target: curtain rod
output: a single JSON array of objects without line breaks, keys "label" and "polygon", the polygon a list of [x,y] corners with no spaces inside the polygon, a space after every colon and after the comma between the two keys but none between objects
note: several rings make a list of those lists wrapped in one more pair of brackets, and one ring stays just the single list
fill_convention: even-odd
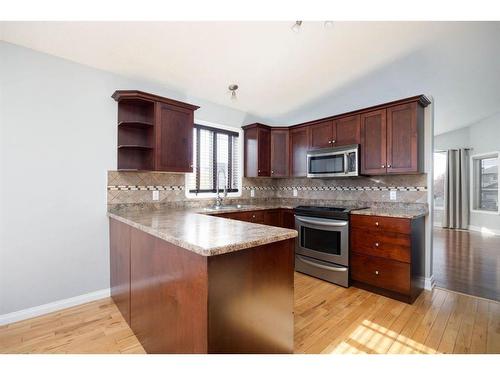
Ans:
[{"label": "curtain rod", "polygon": [[463,148],[459,149],[455,148],[450,148],[452,149],[441,150],[435,149],[434,152],[443,152],[450,151],[467,150],[473,150],[473,148]]}]

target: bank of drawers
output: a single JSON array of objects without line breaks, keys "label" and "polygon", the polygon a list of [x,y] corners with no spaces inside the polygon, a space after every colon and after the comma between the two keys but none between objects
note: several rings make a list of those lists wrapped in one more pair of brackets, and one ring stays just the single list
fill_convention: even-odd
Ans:
[{"label": "bank of drawers", "polygon": [[362,215],[351,215],[350,245],[350,261],[351,279],[362,283],[406,296],[410,299],[412,291],[412,219]]}]

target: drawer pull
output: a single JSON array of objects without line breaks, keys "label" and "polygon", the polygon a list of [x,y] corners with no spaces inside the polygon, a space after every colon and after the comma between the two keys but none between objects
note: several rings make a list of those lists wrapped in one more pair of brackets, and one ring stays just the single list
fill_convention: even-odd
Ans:
[{"label": "drawer pull", "polygon": [[379,226],[379,222],[378,221],[374,223],[376,224],[374,225]]},{"label": "drawer pull", "polygon": [[375,274],[378,275],[379,275],[379,271],[375,271]]},{"label": "drawer pull", "polygon": [[254,215],[252,215],[252,218],[256,218],[256,216]]},{"label": "drawer pull", "polygon": [[377,241],[375,244],[375,247],[379,247],[379,243]]}]

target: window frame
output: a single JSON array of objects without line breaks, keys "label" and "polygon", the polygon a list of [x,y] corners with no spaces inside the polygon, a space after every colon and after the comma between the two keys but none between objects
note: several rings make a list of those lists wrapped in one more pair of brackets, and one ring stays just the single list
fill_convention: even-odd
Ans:
[{"label": "window frame", "polygon": [[[238,192],[228,192],[226,197],[236,198],[242,196],[242,185],[243,163],[243,144],[242,140],[243,134],[243,129],[235,127],[211,122],[198,119],[194,118],[194,124],[222,130],[227,131],[238,133],[239,144],[238,147],[238,168],[240,172],[238,177],[237,184]],[[218,194],[215,192],[201,192],[195,193],[189,191],[189,177],[192,173],[185,173],[185,196],[190,199],[200,199],[215,198]],[[196,149],[197,148],[193,147],[193,160],[194,160]]]},{"label": "window frame", "polygon": [[[434,181],[435,164],[434,166],[435,158],[436,158],[435,154],[439,153],[440,154],[444,154],[445,158],[446,158],[447,153],[446,151],[438,150],[434,150],[433,153],[433,173],[432,180],[433,186],[434,188],[435,179]],[[436,200],[434,196],[434,190],[433,192],[432,198],[433,204],[434,211],[435,210],[440,211],[444,211],[444,196],[443,199],[443,205],[441,206],[436,206],[435,202]],[[447,172],[445,169],[445,176]]]},{"label": "window frame", "polygon": [[478,202],[476,198],[478,193],[477,191],[478,181],[476,181],[476,171],[477,165],[482,159],[486,159],[497,158],[497,172],[500,177],[500,151],[492,151],[492,152],[477,154],[471,156],[470,159],[470,207],[471,207],[470,211],[473,213],[477,213],[495,215],[500,215],[500,188],[496,190],[498,195],[497,202],[497,211],[480,209],[476,205]]}]

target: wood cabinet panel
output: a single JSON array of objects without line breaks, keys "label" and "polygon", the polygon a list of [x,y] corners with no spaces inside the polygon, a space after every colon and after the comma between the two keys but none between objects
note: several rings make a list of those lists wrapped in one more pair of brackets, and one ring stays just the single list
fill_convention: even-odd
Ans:
[{"label": "wood cabinet panel", "polygon": [[277,129],[275,128],[271,130],[271,177],[287,177],[289,174],[289,129]]},{"label": "wood cabinet panel", "polygon": [[290,129],[290,175],[296,177],[305,177],[307,174],[307,151],[309,147],[309,127],[301,127],[303,128]]},{"label": "wood cabinet panel", "polygon": [[267,177],[271,175],[271,165],[270,161],[271,153],[271,133],[270,129],[266,128],[260,128],[259,126],[258,131],[258,176],[263,176]]},{"label": "wood cabinet panel", "polygon": [[325,148],[333,146],[334,134],[334,124],[332,120],[315,124],[310,126],[309,133],[310,138],[309,147],[311,149],[318,149]]},{"label": "wood cabinet panel", "polygon": [[178,247],[134,228],[131,229],[131,327],[146,351],[150,353],[207,353],[207,300],[208,296],[207,275],[207,258]]},{"label": "wood cabinet panel", "polygon": [[127,323],[130,325],[130,227],[114,219],[109,219],[110,241],[110,278],[111,296]]},{"label": "wood cabinet panel", "polygon": [[417,112],[418,104],[414,102],[387,108],[387,173],[402,173],[419,172],[419,155],[418,150],[420,129],[417,123]]},{"label": "wood cabinet panel", "polygon": [[192,172],[193,142],[193,128],[194,124],[193,115],[193,111],[186,109],[158,102],[157,107],[156,150],[156,171],[162,171],[185,172]]},{"label": "wood cabinet panel", "polygon": [[385,174],[387,169],[386,155],[387,143],[386,109],[361,114],[360,118],[361,126],[361,173],[367,175],[376,175]]},{"label": "wood cabinet panel", "polygon": [[350,223],[351,227],[356,227],[364,230],[368,230],[379,233],[390,232],[400,233],[405,234],[411,234],[411,220],[406,218],[400,218],[380,216],[360,215],[352,214]]},{"label": "wood cabinet panel", "polygon": [[209,284],[208,312],[209,320],[209,353],[293,353],[294,333],[293,302],[294,268],[294,240],[290,239],[241,251],[208,258]]},{"label": "wood cabinet panel", "polygon": [[369,256],[352,252],[350,261],[351,265],[351,276],[353,280],[358,281],[388,290],[403,294],[410,294],[410,264],[386,259],[378,257]]},{"label": "wood cabinet panel", "polygon": [[334,129],[334,134],[335,146],[342,146],[356,144],[360,144],[360,115],[356,115],[336,119]]},{"label": "wood cabinet panel", "polygon": [[381,233],[358,228],[352,228],[350,237],[351,245],[350,249],[355,252],[367,255],[381,257],[407,263],[411,263],[411,241],[409,235],[396,233],[386,232]]},{"label": "wood cabinet panel", "polygon": [[265,210],[264,213],[264,224],[267,225],[273,226],[282,227],[282,213],[280,209],[272,209],[270,210]]},{"label": "wood cabinet panel", "polygon": [[257,127],[252,127],[254,128],[245,129],[244,136],[244,173],[245,177],[258,177],[258,172],[259,167],[258,165],[259,161],[258,152],[258,131]]},{"label": "wood cabinet panel", "polygon": [[291,229],[295,229],[295,218],[293,209],[282,209],[282,226],[285,228]]},{"label": "wood cabinet panel", "polygon": [[244,173],[245,177],[263,177],[271,175],[271,132],[269,127],[258,124],[253,124],[244,128]]}]

